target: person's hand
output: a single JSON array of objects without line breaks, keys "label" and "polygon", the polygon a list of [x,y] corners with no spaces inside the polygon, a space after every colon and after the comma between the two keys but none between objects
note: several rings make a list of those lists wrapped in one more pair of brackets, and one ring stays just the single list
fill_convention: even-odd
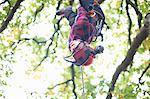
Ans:
[{"label": "person's hand", "polygon": [[98,54],[103,53],[104,49],[104,47],[100,45],[98,46],[97,46],[95,50],[96,54]]}]

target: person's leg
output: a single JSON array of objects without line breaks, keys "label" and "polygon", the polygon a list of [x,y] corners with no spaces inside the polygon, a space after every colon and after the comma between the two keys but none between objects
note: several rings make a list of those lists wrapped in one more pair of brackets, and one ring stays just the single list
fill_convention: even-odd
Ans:
[{"label": "person's leg", "polygon": [[94,9],[93,8],[93,6],[94,0],[79,0],[81,6],[87,11]]},{"label": "person's leg", "polygon": [[69,20],[69,25],[72,26],[74,24],[75,18],[77,15],[76,13],[72,11],[72,7],[70,6],[67,7],[67,8],[60,10],[56,12],[56,15],[62,15],[67,18],[68,22]]}]

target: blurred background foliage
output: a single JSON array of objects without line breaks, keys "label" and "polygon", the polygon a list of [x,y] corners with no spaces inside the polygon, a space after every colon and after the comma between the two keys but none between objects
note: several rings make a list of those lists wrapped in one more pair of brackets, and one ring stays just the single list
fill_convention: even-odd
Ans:
[{"label": "blurred background foliage", "polygon": [[[72,99],[74,98],[72,81],[70,81],[71,77],[70,63],[66,62],[62,57],[69,55],[70,53],[68,49],[68,37],[70,29],[68,22],[65,18],[60,21],[60,28],[57,32],[56,29],[58,28],[57,23],[60,18],[59,16],[55,16],[57,5],[58,7],[59,0],[24,0],[7,27],[0,35],[0,95],[1,99],[19,99],[20,94],[22,95],[22,99]],[[126,6],[126,0],[107,0],[101,4],[103,10],[106,17],[106,21],[110,29],[107,29],[105,25],[102,32],[104,35],[104,40],[102,43],[100,38],[95,42],[92,43],[92,47],[101,44],[106,48],[103,54],[97,56],[93,64],[88,67],[84,67],[83,75],[84,73],[85,91],[86,99],[105,99],[113,73],[115,72],[115,68],[119,65],[126,56],[127,51],[130,47],[128,35],[129,26],[130,22],[127,15]],[[141,78],[143,72],[147,67],[150,63],[150,35],[142,44],[138,50],[135,56],[132,65],[123,73],[122,73],[117,82],[115,90],[113,93],[114,98],[119,99],[149,99],[150,93],[150,69],[147,70]],[[0,0],[0,24],[2,24],[7,17],[12,8],[17,0]],[[133,7],[129,5],[129,11],[132,22],[131,31],[131,41],[133,41],[133,38],[137,35],[139,30],[138,21],[138,17]],[[75,76],[76,92],[79,99],[83,98],[82,97],[82,91],[81,72],[79,67],[75,67]],[[150,0],[131,0],[132,2],[137,1],[137,9],[141,12],[143,17],[150,11]],[[62,0],[61,4],[59,9],[63,8],[69,5],[69,0]],[[73,3],[73,10],[76,11],[78,4],[78,0]],[[64,81],[68,81],[68,83],[60,84]],[[140,24],[143,26],[143,18]],[[16,89],[16,93],[12,91]],[[53,87],[58,84],[60,85]]]}]

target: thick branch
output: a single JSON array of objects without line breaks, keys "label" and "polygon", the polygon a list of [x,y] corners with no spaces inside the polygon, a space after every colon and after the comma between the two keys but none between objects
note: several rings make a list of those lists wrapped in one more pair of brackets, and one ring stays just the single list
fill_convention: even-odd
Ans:
[{"label": "thick branch", "polygon": [[137,50],[143,41],[147,38],[150,33],[150,14],[148,14],[145,19],[144,25],[141,30],[140,32],[135,38],[132,44],[131,45],[130,49],[128,50],[127,55],[120,65],[118,66],[112,78],[111,84],[109,90],[108,94],[107,95],[106,99],[111,99],[112,97],[112,93],[114,90],[116,82],[119,76],[122,71],[126,70],[129,65],[133,60],[133,58]]},{"label": "thick branch", "polygon": [[0,33],[4,31],[7,27],[7,26],[12,19],[16,11],[20,6],[21,2],[25,1],[23,0],[17,0],[14,6],[9,14],[7,18],[2,24],[1,28],[0,29]]}]

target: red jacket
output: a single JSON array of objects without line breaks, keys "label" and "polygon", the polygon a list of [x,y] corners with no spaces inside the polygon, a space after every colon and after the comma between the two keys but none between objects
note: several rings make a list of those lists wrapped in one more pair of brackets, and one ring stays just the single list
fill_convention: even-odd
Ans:
[{"label": "red jacket", "polygon": [[89,16],[87,12],[83,7],[79,7],[78,10],[78,14],[76,18],[76,22],[72,25],[71,30],[71,32],[69,38],[69,43],[73,40],[79,39],[88,43],[91,43],[92,40],[94,35],[96,34],[96,30],[94,26],[89,22],[89,18],[88,18]]}]

